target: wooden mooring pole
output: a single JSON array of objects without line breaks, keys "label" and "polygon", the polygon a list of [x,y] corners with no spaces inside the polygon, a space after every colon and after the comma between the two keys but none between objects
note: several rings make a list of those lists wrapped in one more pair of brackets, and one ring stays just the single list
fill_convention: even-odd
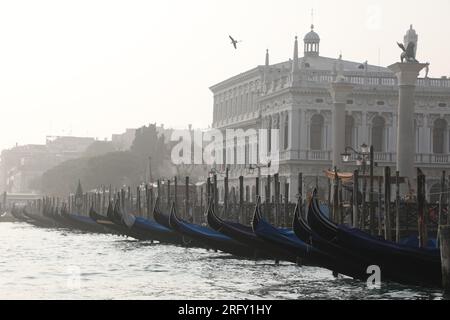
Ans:
[{"label": "wooden mooring pole", "polygon": [[446,188],[446,171],[443,171],[441,181],[441,191],[439,199],[438,228],[438,235],[437,237],[439,241],[440,230],[441,226],[445,225],[444,224],[444,211],[446,208],[447,197]]},{"label": "wooden mooring pole", "polygon": [[359,171],[355,169],[353,176],[353,195],[352,197],[353,201],[353,205],[352,209],[353,213],[352,218],[352,224],[354,228],[358,228],[359,214],[358,204],[359,196]]},{"label": "wooden mooring pole", "polygon": [[167,181],[167,207],[165,207],[169,210],[171,207],[171,203],[170,186],[171,182],[169,178]]},{"label": "wooden mooring pole", "polygon": [[146,209],[146,215],[147,219],[150,219],[151,213],[152,208],[151,210],[152,205],[151,202],[152,202],[150,198],[150,191],[149,186],[147,183],[145,186],[145,191]]},{"label": "wooden mooring pole", "polygon": [[205,200],[206,206],[208,206],[210,201],[211,201],[211,178],[208,177],[207,179],[206,188],[206,202]]},{"label": "wooden mooring pole", "polygon": [[425,177],[421,170],[417,168],[417,197],[418,219],[418,223],[419,243],[419,247],[422,248],[426,247],[425,222]]},{"label": "wooden mooring pole", "polygon": [[340,221],[339,216],[339,177],[337,172],[337,168],[335,166],[334,170],[334,174],[333,193],[333,221],[336,222]]},{"label": "wooden mooring pole", "polygon": [[269,208],[271,200],[271,177],[269,174],[267,177],[266,191],[265,208],[265,218],[268,219],[270,214],[270,210]]},{"label": "wooden mooring pole", "polygon": [[378,179],[378,219],[377,217],[378,225],[378,236],[380,236],[380,238],[383,234],[382,215],[382,206],[383,200],[382,183],[382,179]]},{"label": "wooden mooring pole", "polygon": [[138,216],[142,216],[142,212],[141,211],[142,207],[141,200],[141,191],[140,186],[137,186],[136,189],[136,213]]},{"label": "wooden mooring pole", "polygon": [[391,239],[392,241],[391,222],[390,206],[391,204],[391,171],[390,167],[385,167],[384,181],[385,185],[385,212],[384,219],[385,235],[385,239],[390,241]]},{"label": "wooden mooring pole", "polygon": [[[370,148],[370,154],[369,175],[369,223],[370,233],[375,236],[375,216],[374,195],[374,148],[372,145]],[[389,183],[390,185],[390,180]]]},{"label": "wooden mooring pole", "polygon": [[396,199],[395,203],[396,213],[396,227],[395,225],[396,231],[396,242],[399,244],[401,235],[400,234],[400,172],[398,171],[396,171]]},{"label": "wooden mooring pole", "polygon": [[441,226],[440,239],[441,264],[442,268],[442,283],[445,293],[450,293],[450,225]]},{"label": "wooden mooring pole", "polygon": [[344,224],[345,216],[344,204],[343,191],[343,183],[342,179],[339,179],[338,183],[338,187],[339,205],[339,218],[338,223],[340,224]]},{"label": "wooden mooring pole", "polygon": [[175,208],[176,212],[179,212],[178,201],[178,181],[177,177],[174,177],[174,200]]},{"label": "wooden mooring pole", "polygon": [[284,185],[284,212],[283,227],[287,227],[288,223],[289,207],[289,183],[286,182]]},{"label": "wooden mooring pole", "polygon": [[191,216],[190,212],[189,187],[189,178],[187,175],[185,178],[185,218],[189,220],[187,221],[193,221],[193,213]]},{"label": "wooden mooring pole", "polygon": [[237,222],[239,222],[243,221],[244,199],[244,178],[245,177],[241,176],[239,178],[239,208],[238,213]]},{"label": "wooden mooring pole", "polygon": [[275,194],[274,201],[274,208],[275,206],[274,215],[275,215],[273,220],[276,226],[279,226],[279,206],[280,192],[280,188],[279,175],[278,173],[274,175],[274,196]]},{"label": "wooden mooring pole", "polygon": [[298,199],[300,206],[300,214],[304,217],[305,217],[305,213],[303,211],[304,207],[303,202],[303,173],[299,173],[298,176]]},{"label": "wooden mooring pole", "polygon": [[227,166],[224,181],[224,186],[223,205],[223,214],[225,218],[229,218],[229,212],[228,208],[229,198],[229,170]]},{"label": "wooden mooring pole", "polygon": [[[256,198],[260,196],[260,179],[258,176],[256,179],[255,191],[256,193]],[[253,199],[255,203],[257,203],[257,199]]]},{"label": "wooden mooring pole", "polygon": [[214,174],[213,179],[213,189],[214,205],[214,209],[217,213],[219,209],[218,204],[218,195],[217,178],[217,174]]}]

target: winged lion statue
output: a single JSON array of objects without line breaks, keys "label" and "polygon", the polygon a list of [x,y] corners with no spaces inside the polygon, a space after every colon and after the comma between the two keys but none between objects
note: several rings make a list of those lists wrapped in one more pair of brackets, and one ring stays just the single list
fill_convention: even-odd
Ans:
[{"label": "winged lion statue", "polygon": [[404,61],[409,62],[418,62],[415,56],[415,46],[416,46],[414,42],[409,42],[406,48],[405,47],[402,43],[397,42],[398,46],[402,49],[401,60],[402,64]]}]

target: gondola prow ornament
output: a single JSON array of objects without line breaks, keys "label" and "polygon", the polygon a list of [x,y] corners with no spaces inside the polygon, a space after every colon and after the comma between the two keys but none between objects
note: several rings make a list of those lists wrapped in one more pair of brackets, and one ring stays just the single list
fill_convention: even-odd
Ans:
[{"label": "gondola prow ornament", "polygon": [[75,195],[75,206],[77,210],[78,213],[80,213],[82,209],[83,203],[83,193],[81,185],[81,181],[79,179],[77,189]]}]

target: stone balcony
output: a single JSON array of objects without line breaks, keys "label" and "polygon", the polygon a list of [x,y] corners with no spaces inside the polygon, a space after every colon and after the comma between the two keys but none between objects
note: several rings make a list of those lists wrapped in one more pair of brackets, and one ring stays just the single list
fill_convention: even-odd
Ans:
[{"label": "stone balcony", "polygon": [[[346,81],[360,88],[383,88],[393,90],[398,90],[398,79],[391,73],[382,73],[372,74],[374,73],[365,74],[358,72],[346,72],[345,75]],[[335,77],[331,71],[321,70],[302,70],[302,80],[307,83],[309,87],[327,88],[330,83],[334,81]],[[445,77],[441,78],[419,78],[417,84],[418,88],[424,88],[438,90],[446,90],[450,89],[450,79]],[[273,93],[285,88],[289,82],[288,79],[289,76],[285,76],[280,79],[275,79],[269,86],[267,93]]]},{"label": "stone balcony", "polygon": [[[315,161],[332,162],[332,151],[329,150],[325,151],[302,150],[300,151],[284,151],[280,152],[280,161]],[[415,160],[416,164],[427,165],[446,165],[450,166],[450,154],[424,154],[420,153],[415,155]],[[374,157],[376,162],[381,163],[392,164],[396,162],[396,153],[382,152],[375,152]],[[356,160],[356,156],[353,156],[353,160]]]}]

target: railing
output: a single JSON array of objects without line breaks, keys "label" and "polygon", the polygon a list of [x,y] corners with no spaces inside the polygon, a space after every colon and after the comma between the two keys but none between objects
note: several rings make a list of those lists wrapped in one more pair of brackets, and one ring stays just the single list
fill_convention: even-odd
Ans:
[{"label": "railing", "polygon": [[374,153],[374,161],[379,162],[395,162],[396,160],[396,154],[394,153],[393,153],[378,152]]},{"label": "railing", "polygon": [[[398,81],[394,74],[389,72],[384,72],[377,75],[370,74],[366,75],[359,73],[351,74],[348,73],[345,75],[346,81],[356,85],[367,86],[388,86],[392,87],[397,85]],[[327,84],[333,82],[335,77],[331,71],[303,70],[303,76],[305,80],[317,83]],[[420,87],[449,88],[450,88],[450,79],[444,78],[419,78],[417,84]],[[285,86],[280,86],[278,81],[274,80],[271,86],[271,91],[275,91]],[[287,81],[285,76],[282,79],[283,82]]]},{"label": "railing", "polygon": [[450,164],[450,155],[448,154],[416,154],[415,159],[416,163],[423,163],[442,164]]},{"label": "railing", "polygon": [[[298,151],[284,151],[280,152],[280,161],[298,160],[309,161],[332,161],[332,151],[327,150],[323,151],[303,150]],[[442,165],[446,164],[450,165],[450,154],[415,154],[415,164],[435,164]],[[384,152],[374,152],[374,161],[380,163],[396,163],[396,153]],[[351,161],[356,161],[358,156],[352,153]]]}]

